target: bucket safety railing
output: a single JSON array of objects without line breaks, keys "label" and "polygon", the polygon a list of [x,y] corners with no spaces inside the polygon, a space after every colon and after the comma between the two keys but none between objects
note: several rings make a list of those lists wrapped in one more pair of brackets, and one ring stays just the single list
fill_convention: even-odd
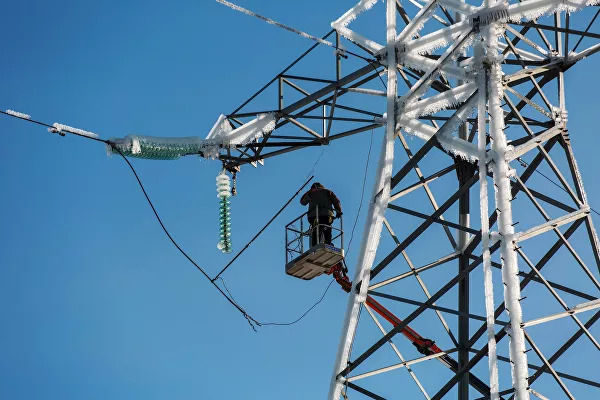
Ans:
[{"label": "bucket safety railing", "polygon": [[[325,242],[325,229],[331,229],[331,243],[327,244],[343,250],[344,242],[343,221],[342,217],[331,217],[332,221],[331,225],[322,223],[310,223],[306,217],[309,211],[307,211],[289,223],[285,227],[285,250],[286,264],[297,257],[309,250],[314,246]],[[315,243],[311,243],[313,234],[316,240]],[[315,214],[319,216],[319,210],[317,206]]]}]

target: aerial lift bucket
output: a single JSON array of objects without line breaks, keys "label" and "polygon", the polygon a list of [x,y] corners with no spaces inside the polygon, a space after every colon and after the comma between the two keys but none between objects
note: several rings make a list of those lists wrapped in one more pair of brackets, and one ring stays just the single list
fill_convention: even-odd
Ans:
[{"label": "aerial lift bucket", "polygon": [[[306,214],[306,212],[286,225],[286,274],[305,280],[309,280],[328,272],[335,265],[341,262],[344,258],[343,239],[343,225],[341,217],[333,220],[331,227],[331,243],[325,243],[325,239],[324,230],[329,226],[325,224],[313,224],[305,223],[303,218]],[[315,243],[311,243],[312,235],[316,239]]]}]

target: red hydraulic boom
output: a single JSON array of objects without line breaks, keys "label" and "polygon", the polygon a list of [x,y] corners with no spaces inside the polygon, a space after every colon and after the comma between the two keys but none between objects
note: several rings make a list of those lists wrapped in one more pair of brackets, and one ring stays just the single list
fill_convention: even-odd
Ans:
[{"label": "red hydraulic boom", "polygon": [[[416,348],[420,353],[427,356],[444,352],[438,347],[433,340],[425,338],[407,325],[401,332]],[[365,303],[371,308],[395,327],[403,322],[397,317],[369,295],[367,295]],[[334,278],[344,291],[348,293],[352,290],[352,284],[344,272],[342,265],[338,263],[329,270],[326,274],[332,274]],[[469,384],[480,393],[488,397],[490,393],[490,388],[482,381],[469,372]],[[453,359],[450,355],[445,354],[437,357],[440,362],[449,368],[456,374],[459,370],[459,366],[457,361]]]}]

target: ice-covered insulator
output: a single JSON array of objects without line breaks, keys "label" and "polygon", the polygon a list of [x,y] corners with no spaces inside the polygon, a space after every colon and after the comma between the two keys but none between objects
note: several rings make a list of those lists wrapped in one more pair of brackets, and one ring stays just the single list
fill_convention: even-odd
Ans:
[{"label": "ice-covered insulator", "polygon": [[223,171],[216,177],[217,189],[217,196],[221,198],[223,197],[227,198],[231,196],[231,185],[229,176]]},{"label": "ice-covered insulator", "polygon": [[229,196],[231,196],[231,185],[229,176],[223,171],[216,177],[217,189],[217,195],[220,199],[219,206],[220,241],[219,241],[216,247],[224,253],[231,253],[231,217]]}]

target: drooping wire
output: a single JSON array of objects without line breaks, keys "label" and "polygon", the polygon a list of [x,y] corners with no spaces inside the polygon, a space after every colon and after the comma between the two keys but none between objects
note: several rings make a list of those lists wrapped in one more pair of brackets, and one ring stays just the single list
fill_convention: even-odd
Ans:
[{"label": "drooping wire", "polygon": [[340,47],[328,41],[278,22],[274,20],[244,8],[225,0],[215,0],[218,2],[232,9],[257,18],[262,20],[268,23],[316,42],[328,46],[344,53],[346,53],[371,63],[373,62],[383,66],[383,65],[378,59],[370,59]]},{"label": "drooping wire", "polygon": [[261,323],[260,326],[289,326],[295,324],[301,320],[311,311],[318,305],[322,302],[326,295],[330,287],[335,280],[336,279],[332,279],[326,288],[322,295],[317,302],[316,302],[299,317],[295,320],[290,322],[273,322]]},{"label": "drooping wire", "polygon": [[211,281],[213,282],[220,277],[220,275],[226,271],[236,260],[254,241],[259,236],[263,233],[266,229],[283,211],[293,200],[315,176],[310,176],[305,182],[295,193],[277,212],[255,235],[233,258],[229,263],[225,265],[222,269]]},{"label": "drooping wire", "polygon": [[[536,172],[542,176],[547,180],[556,186],[560,189],[567,193],[569,193],[563,186],[556,182],[546,175],[537,169],[535,169],[535,173]],[[524,167],[528,167],[530,165],[520,157],[517,157],[517,161]],[[600,217],[600,213],[590,206],[591,211],[592,211]]]},{"label": "drooping wire", "polygon": [[[105,144],[115,150],[123,159],[128,165],[153,212],[163,231],[171,242],[184,257],[201,272],[204,277],[214,286],[225,299],[240,312],[247,321],[253,330],[257,331],[256,327],[265,326],[283,326],[292,325],[298,322],[302,319],[315,307],[322,301],[333,281],[332,280],[319,300],[306,311],[296,320],[288,323],[274,322],[268,322],[264,323],[260,322],[253,317],[241,306],[237,302],[226,286],[225,281],[221,278],[225,291],[214,281],[212,280],[202,267],[191,258],[180,246],[172,236],[164,224],[146,190],[137,172],[131,163],[121,151],[111,141],[81,134],[64,127],[61,131]],[[19,119],[49,128],[54,128],[54,126],[43,122],[10,113],[0,110],[0,114]]]},{"label": "drooping wire", "polygon": [[356,216],[351,232],[351,234],[346,253],[346,257],[349,254],[354,235],[355,230],[363,203],[368,169],[372,147],[373,141],[374,131],[372,128],[371,132],[371,136],[365,166],[362,186],[360,202],[357,212]]},{"label": "drooping wire", "polygon": [[100,140],[113,147],[111,148],[116,149],[119,154],[125,161],[130,168],[136,179],[140,188],[142,191],[156,218],[164,232],[172,243],[186,259],[196,267],[211,283],[228,301],[231,304],[244,316],[254,331],[256,331],[255,325],[260,326],[260,323],[245,311],[241,306],[225,293],[223,291],[209,276],[179,245],[174,239],[163,223],[150,198],[146,191],[144,186],[135,169],[129,160],[125,156],[118,147],[113,145],[111,141],[105,140],[107,141]]},{"label": "drooping wire", "polygon": [[316,172],[316,168],[320,160],[328,148],[328,146],[324,146],[324,148],[316,159],[311,169],[308,173],[305,179],[312,175]]}]

